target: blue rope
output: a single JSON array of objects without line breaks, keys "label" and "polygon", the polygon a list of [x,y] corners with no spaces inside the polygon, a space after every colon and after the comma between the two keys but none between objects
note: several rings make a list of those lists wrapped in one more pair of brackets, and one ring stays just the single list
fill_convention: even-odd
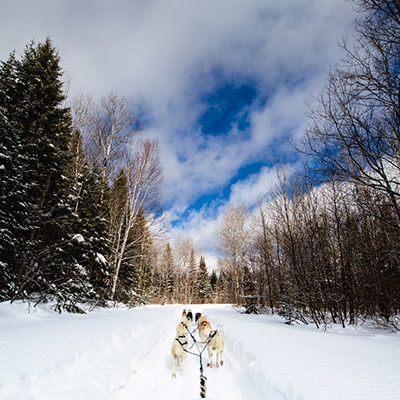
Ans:
[{"label": "blue rope", "polygon": [[200,397],[205,399],[206,395],[206,379],[207,379],[203,374],[203,369],[202,354],[209,344],[211,340],[215,335],[217,333],[217,329],[211,334],[210,335],[208,340],[204,345],[201,351],[195,338],[190,330],[186,324],[184,324],[193,341],[193,343],[192,348],[195,343],[198,351],[198,354],[195,353],[187,349],[183,348],[186,353],[194,355],[199,357],[200,367]]}]

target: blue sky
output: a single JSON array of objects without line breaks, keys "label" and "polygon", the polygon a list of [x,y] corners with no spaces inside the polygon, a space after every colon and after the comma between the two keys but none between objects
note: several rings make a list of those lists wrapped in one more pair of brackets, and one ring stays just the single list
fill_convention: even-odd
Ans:
[{"label": "blue sky", "polygon": [[5,60],[14,48],[19,54],[31,40],[43,41],[49,34],[59,51],[63,68],[69,81],[69,96],[82,92],[99,98],[113,91],[134,99],[144,121],[145,136],[158,138],[164,172],[163,200],[166,208],[165,217],[171,226],[170,237],[193,237],[198,252],[205,254],[207,264],[215,265],[216,232],[224,212],[230,204],[256,204],[258,198],[274,184],[274,163],[287,163],[290,168],[295,168],[298,159],[288,142],[301,138],[307,123],[307,107],[322,89],[330,67],[337,63],[342,55],[338,44],[345,35],[351,37],[354,14],[350,2],[342,0],[165,0],[2,0],[0,7],[0,59]]}]

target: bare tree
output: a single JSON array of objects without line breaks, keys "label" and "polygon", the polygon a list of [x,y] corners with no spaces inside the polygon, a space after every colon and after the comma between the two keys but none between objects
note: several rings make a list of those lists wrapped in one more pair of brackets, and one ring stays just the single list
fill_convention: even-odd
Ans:
[{"label": "bare tree", "polygon": [[245,275],[248,268],[247,259],[248,234],[246,226],[247,215],[246,206],[243,204],[237,207],[233,206],[229,207],[223,218],[223,221],[218,231],[218,249],[222,255],[221,262],[232,276],[233,282],[233,292],[236,304],[240,304],[241,298],[244,294]]},{"label": "bare tree", "polygon": [[120,167],[119,163],[126,146],[134,140],[140,134],[140,128],[132,110],[132,101],[126,97],[122,97],[111,91],[110,94],[100,99],[98,103],[93,100],[91,96],[80,95],[75,98],[72,105],[73,111],[74,123],[77,129],[82,133],[86,150],[92,163],[96,163],[101,169],[105,179],[115,178],[114,174]]},{"label": "bare tree", "polygon": [[130,233],[135,226],[138,216],[144,213],[149,216],[155,217],[159,211],[159,199],[161,186],[162,174],[158,154],[158,143],[154,140],[138,141],[136,148],[128,151],[125,157],[124,168],[120,178],[126,179],[126,194],[119,197],[112,206],[112,222],[110,227],[113,240],[114,253],[112,263],[114,271],[113,275],[111,293],[110,297],[113,299],[115,294],[120,269],[126,252],[133,243],[129,242]]},{"label": "bare tree", "polygon": [[400,102],[400,77],[399,73],[400,43],[400,8],[397,0],[353,0],[360,11],[366,12],[356,23],[356,40],[353,47],[345,39],[341,46],[345,55],[343,62],[330,73],[328,82],[316,106],[311,111],[311,123],[306,136],[306,150],[318,159],[322,171],[335,179],[354,182],[362,186],[367,186],[382,194],[385,207],[392,206],[397,216],[394,225],[398,226],[400,219]]},{"label": "bare tree", "polygon": [[193,238],[189,237],[184,239],[176,240],[174,248],[176,264],[178,278],[180,297],[182,302],[188,304],[192,302],[195,290],[194,286],[197,278],[197,270],[194,241]]},{"label": "bare tree", "polygon": [[274,307],[278,299],[276,285],[276,274],[274,271],[274,247],[271,221],[268,215],[268,207],[259,199],[258,209],[253,218],[254,233],[252,241],[252,246],[255,260],[253,260],[257,274],[258,290],[260,306],[264,306],[267,298],[268,300],[268,305],[274,314]]}]

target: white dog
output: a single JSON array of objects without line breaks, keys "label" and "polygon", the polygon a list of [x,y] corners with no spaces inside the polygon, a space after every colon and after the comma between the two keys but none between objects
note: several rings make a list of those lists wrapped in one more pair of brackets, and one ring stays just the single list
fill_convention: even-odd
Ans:
[{"label": "white dog", "polygon": [[208,343],[207,350],[209,359],[207,364],[208,368],[213,366],[213,354],[217,355],[216,356],[216,361],[215,365],[218,367],[224,364],[223,356],[224,350],[224,340],[222,335],[219,330],[213,330],[211,324],[208,320],[206,316],[201,316],[198,320],[198,325],[199,335],[201,340],[204,344]]},{"label": "white dog", "polygon": [[188,345],[187,336],[187,329],[184,323],[180,322],[176,328],[176,336],[173,342],[171,347],[172,365],[172,377],[176,379],[176,373],[175,368],[177,367],[182,370],[184,363],[186,359],[186,350]]}]

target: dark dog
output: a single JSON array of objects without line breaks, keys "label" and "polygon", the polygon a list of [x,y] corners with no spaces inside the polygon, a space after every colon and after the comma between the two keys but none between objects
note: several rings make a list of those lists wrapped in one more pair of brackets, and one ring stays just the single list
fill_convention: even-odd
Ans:
[{"label": "dark dog", "polygon": [[197,324],[199,319],[202,315],[200,312],[197,312],[195,315],[195,323]]},{"label": "dark dog", "polygon": [[190,320],[191,324],[193,321],[193,315],[191,310],[188,310],[188,311],[186,315],[186,319]]}]

